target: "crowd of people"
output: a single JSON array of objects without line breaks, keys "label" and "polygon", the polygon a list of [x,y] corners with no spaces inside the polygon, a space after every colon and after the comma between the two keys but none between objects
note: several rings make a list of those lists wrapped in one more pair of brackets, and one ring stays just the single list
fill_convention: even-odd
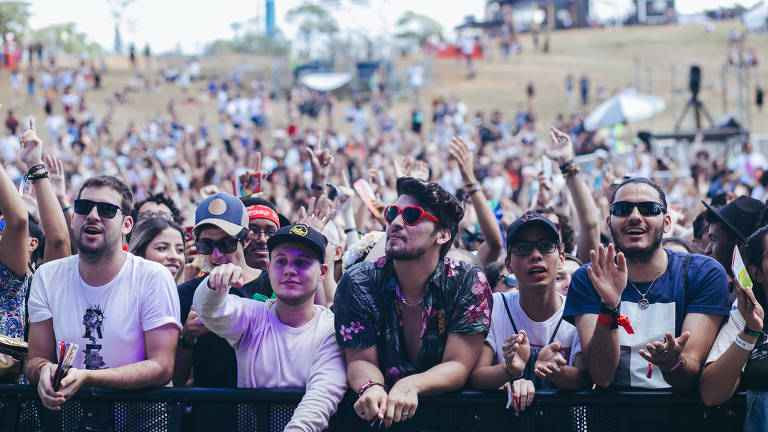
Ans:
[{"label": "crowd of people", "polygon": [[[340,101],[296,86],[287,91],[284,113],[272,102],[278,90],[257,79],[250,81],[238,73],[193,81],[201,97],[217,101],[215,127],[203,115],[196,124],[181,122],[171,101],[162,115],[121,126],[112,111],[95,112],[86,101],[101,94],[92,67],[81,64],[78,69],[34,72],[53,79],[40,103],[48,135],[38,134],[34,116],[18,118],[8,110],[0,173],[0,333],[29,342],[28,359],[15,365],[18,379],[36,386],[43,406],[58,411],[84,385],[128,390],[153,386],[305,388],[306,393],[285,430],[324,430],[348,388],[359,395],[354,409],[361,420],[389,427],[419,415],[419,398],[465,388],[507,389],[514,410],[526,410],[540,388],[697,389],[706,405],[723,404],[741,387],[760,403],[750,404],[745,430],[763,430],[768,410],[762,384],[768,348],[762,309],[766,306],[766,158],[748,142],[728,159],[694,141],[689,176],[625,127],[585,132],[582,117],[558,118],[546,132],[528,104],[515,113],[475,111],[455,97],[437,99],[425,107],[417,91],[410,119],[397,118],[385,83],[376,86],[370,100],[352,102],[348,125],[319,126]],[[61,342],[78,344],[72,367],[60,375]],[[129,85],[113,103],[132,103],[127,95],[171,84]],[[734,250],[740,251],[751,286],[731,267]],[[593,163],[577,164],[576,154],[593,154]],[[259,185],[246,193],[240,186],[255,178]],[[652,426],[654,419],[642,414],[635,420]]]}]

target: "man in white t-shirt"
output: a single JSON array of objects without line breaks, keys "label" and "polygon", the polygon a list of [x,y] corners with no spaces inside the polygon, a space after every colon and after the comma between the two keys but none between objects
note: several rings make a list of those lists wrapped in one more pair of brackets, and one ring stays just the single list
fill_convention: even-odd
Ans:
[{"label": "man in white t-shirt", "polygon": [[581,360],[581,348],[575,326],[562,320],[566,297],[556,292],[556,282],[558,270],[564,263],[564,252],[560,249],[558,229],[550,220],[536,212],[528,211],[508,227],[506,268],[518,279],[518,291],[494,293],[490,328],[477,364],[470,377],[470,387],[496,389],[508,382],[512,383],[514,409],[524,409],[532,403],[535,389],[550,387],[547,381],[562,389],[576,389],[588,387],[589,381]]},{"label": "man in white t-shirt", "polygon": [[[41,265],[33,278],[29,303],[29,356],[24,373],[37,388],[42,402],[48,409],[57,410],[83,385],[120,389],[131,389],[167,384],[171,377],[180,326],[178,294],[171,273],[161,265],[129,254],[122,249],[122,237],[130,232],[133,224],[130,214],[133,198],[129,188],[115,177],[99,176],[85,181],[75,201],[72,227],[80,254]],[[79,344],[79,349],[70,368],[62,380],[58,391],[53,391],[52,380],[58,364],[58,348],[61,341]]]},{"label": "man in white t-shirt", "polygon": [[335,339],[333,314],[328,308],[314,304],[315,290],[327,275],[328,266],[324,264],[326,240],[323,235],[306,225],[300,223],[280,228],[266,243],[270,254],[269,278],[277,298],[261,302],[228,294],[231,287],[240,287],[244,282],[242,268],[229,263],[215,267],[207,277],[201,281],[195,292],[194,305],[200,320],[210,330],[226,340],[235,348],[238,367],[238,387],[272,388],[303,387],[307,390],[284,431],[323,431],[328,425],[329,419],[336,411],[346,389],[346,370],[343,355]]}]

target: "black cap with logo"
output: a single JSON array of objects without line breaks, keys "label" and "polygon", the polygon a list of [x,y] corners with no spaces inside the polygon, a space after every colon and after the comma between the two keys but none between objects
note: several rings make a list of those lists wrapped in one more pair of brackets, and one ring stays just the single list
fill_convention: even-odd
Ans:
[{"label": "black cap with logo", "polygon": [[295,224],[282,227],[273,235],[267,240],[267,247],[270,254],[280,244],[288,242],[294,242],[303,244],[311,249],[317,256],[322,264],[325,258],[325,248],[327,244],[327,240],[324,235],[305,224]]}]

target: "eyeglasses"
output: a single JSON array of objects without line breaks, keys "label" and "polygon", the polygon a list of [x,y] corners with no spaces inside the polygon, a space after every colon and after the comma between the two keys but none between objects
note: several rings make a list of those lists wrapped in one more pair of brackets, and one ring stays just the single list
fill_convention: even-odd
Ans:
[{"label": "eyeglasses", "polygon": [[439,220],[435,217],[425,212],[423,208],[416,206],[410,206],[402,208],[392,205],[385,207],[384,216],[385,220],[390,224],[396,219],[398,215],[402,215],[403,220],[406,225],[412,226],[417,224],[422,218],[426,218],[438,224]]},{"label": "eyeglasses", "polygon": [[86,215],[90,214],[94,206],[96,206],[99,217],[107,219],[111,219],[115,217],[118,210],[121,210],[120,206],[105,202],[99,202],[83,199],[76,199],[74,203],[74,212],[79,215]]},{"label": "eyeglasses", "polygon": [[542,239],[535,242],[525,241],[521,241],[510,248],[515,256],[527,256],[532,253],[534,246],[543,254],[549,254],[555,251],[558,247],[557,243],[546,239]]},{"label": "eyeglasses", "polygon": [[253,234],[254,238],[258,238],[262,234],[268,239],[276,233],[276,230],[266,230],[252,229],[250,230]]},{"label": "eyeglasses", "polygon": [[227,254],[235,252],[239,243],[239,239],[230,236],[226,236],[216,242],[209,239],[201,239],[195,241],[195,246],[199,254],[204,255],[211,255],[216,247],[222,254]]},{"label": "eyeglasses", "polygon": [[657,216],[663,213],[666,213],[666,209],[661,203],[649,201],[645,202],[640,202],[618,201],[610,205],[610,214],[619,217],[626,217],[630,215],[636,206],[641,216]]},{"label": "eyeglasses", "polygon": [[142,211],[137,214],[137,222],[156,217],[160,217],[170,221],[174,220],[173,219],[172,214],[168,212],[162,211]]}]

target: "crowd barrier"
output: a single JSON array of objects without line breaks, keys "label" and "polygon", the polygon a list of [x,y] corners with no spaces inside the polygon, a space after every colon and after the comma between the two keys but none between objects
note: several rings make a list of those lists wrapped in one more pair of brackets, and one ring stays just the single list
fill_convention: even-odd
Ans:
[{"label": "crowd barrier", "polygon": [[[708,409],[703,406],[696,395],[683,395],[669,391],[599,391],[578,392],[542,391],[537,393],[533,405],[519,414],[506,408],[506,394],[500,391],[481,392],[465,391],[438,396],[420,398],[417,416],[404,423],[393,425],[391,431],[447,432],[540,431],[618,432],[703,431],[742,431],[745,410],[745,395],[739,393],[726,405]],[[46,410],[40,403],[34,388],[27,386],[0,386],[0,431],[86,431],[99,432],[116,431],[282,431],[303,394],[302,389],[231,389],[165,388],[137,391],[114,391],[96,388],[83,388],[57,412]],[[336,414],[331,420],[328,431],[379,431],[378,421],[372,425],[359,419],[352,410],[356,395],[349,391]]]}]

